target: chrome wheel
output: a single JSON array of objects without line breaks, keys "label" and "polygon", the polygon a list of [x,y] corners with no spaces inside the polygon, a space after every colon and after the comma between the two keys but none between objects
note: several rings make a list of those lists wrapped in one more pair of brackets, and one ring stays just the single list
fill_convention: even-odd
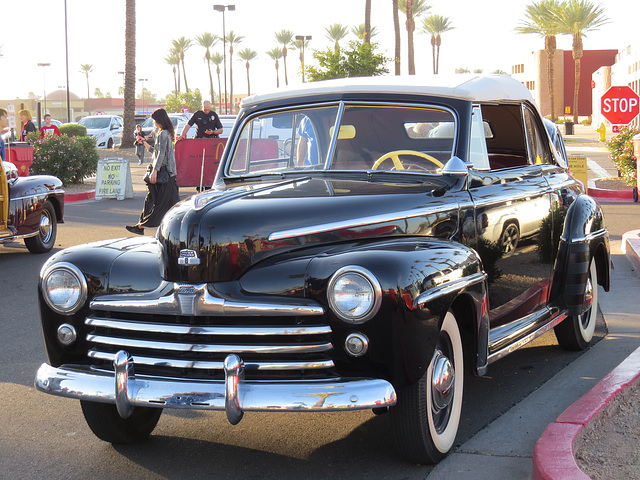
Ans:
[{"label": "chrome wheel", "polygon": [[504,228],[501,238],[501,243],[503,247],[503,252],[504,256],[508,256],[512,255],[515,251],[519,242],[520,235],[519,228],[517,224],[513,222],[507,224]]},{"label": "chrome wheel", "polygon": [[30,252],[35,253],[44,253],[50,251],[53,247],[55,243],[57,231],[57,223],[55,211],[51,202],[47,201],[43,206],[41,214],[40,222],[38,227],[37,234],[31,237],[25,238],[25,244]]}]

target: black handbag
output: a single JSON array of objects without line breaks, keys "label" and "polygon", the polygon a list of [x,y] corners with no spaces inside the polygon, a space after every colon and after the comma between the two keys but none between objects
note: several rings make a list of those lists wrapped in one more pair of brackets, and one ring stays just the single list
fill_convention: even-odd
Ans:
[{"label": "black handbag", "polygon": [[[168,170],[164,164],[158,172],[156,180],[156,184],[163,184],[169,182],[169,175]],[[148,164],[147,171],[143,177],[143,181],[147,184],[150,184],[150,176],[153,171],[153,164]]]}]

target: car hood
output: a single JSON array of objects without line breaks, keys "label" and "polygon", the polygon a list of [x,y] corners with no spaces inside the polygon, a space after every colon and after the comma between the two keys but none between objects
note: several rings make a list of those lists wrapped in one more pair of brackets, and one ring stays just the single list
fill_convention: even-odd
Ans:
[{"label": "car hood", "polygon": [[459,204],[468,200],[468,193],[464,191],[453,192],[446,183],[389,183],[347,179],[311,178],[307,177],[273,183],[262,183],[199,194],[178,204],[166,215],[158,232],[158,237],[162,250],[165,280],[183,282],[217,282],[237,279],[251,266],[268,257],[289,251],[345,241],[363,240],[393,236],[419,235],[450,238],[457,233]]}]

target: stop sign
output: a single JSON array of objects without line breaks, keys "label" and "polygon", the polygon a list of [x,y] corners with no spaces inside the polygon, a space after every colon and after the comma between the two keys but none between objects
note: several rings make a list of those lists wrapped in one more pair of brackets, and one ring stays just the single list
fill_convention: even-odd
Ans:
[{"label": "stop sign", "polygon": [[640,100],[638,95],[629,86],[615,86],[609,88],[604,94],[601,99],[601,111],[603,115],[611,124],[618,125],[625,125],[630,123],[640,112]]}]

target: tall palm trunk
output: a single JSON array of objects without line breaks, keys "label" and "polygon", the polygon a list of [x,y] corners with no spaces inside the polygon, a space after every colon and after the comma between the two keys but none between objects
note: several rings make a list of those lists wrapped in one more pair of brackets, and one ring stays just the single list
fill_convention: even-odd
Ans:
[{"label": "tall palm trunk", "polygon": [[187,81],[185,65],[184,64],[184,53],[182,53],[181,56],[182,70],[184,78],[185,89],[188,94],[190,92]]},{"label": "tall palm trunk", "polygon": [[246,62],[247,78],[247,86],[248,90],[247,93],[249,97],[251,95],[250,80],[250,75],[249,73],[250,65],[249,61]]},{"label": "tall palm trunk", "polygon": [[433,73],[435,74],[437,73],[436,52],[436,43],[435,36],[431,36],[432,56],[432,65]]},{"label": "tall palm trunk", "polygon": [[219,65],[217,65],[216,71],[217,75],[218,85],[219,99],[219,103],[218,101],[219,109],[218,111],[221,115],[222,111],[222,104],[221,106],[222,98],[222,93],[221,86],[220,73],[221,73]]},{"label": "tall palm trunk", "polygon": [[545,50],[547,57],[547,66],[548,86],[550,102],[550,112],[552,121],[556,121],[555,108],[554,79],[554,56],[556,48],[556,36],[545,36]]},{"label": "tall palm trunk", "polygon": [[175,91],[174,89],[176,96],[178,93],[178,80],[176,76],[176,68],[174,64],[173,68],[174,82]]},{"label": "tall palm trunk", "polygon": [[210,81],[210,88],[211,102],[214,102],[215,95],[214,94],[213,78],[212,76],[211,67],[210,54],[208,49],[205,56],[207,61],[208,72]]},{"label": "tall palm trunk", "polygon": [[[288,85],[287,63],[286,61],[287,55],[287,49],[286,45],[284,45],[282,51],[283,61],[284,67],[285,85]],[[279,74],[278,77],[278,85],[277,85],[279,88]]]},{"label": "tall palm trunk", "polygon": [[401,34],[400,30],[398,0],[392,0],[393,12],[393,16],[395,39],[395,50],[394,55],[395,75],[401,75]]},{"label": "tall palm trunk", "polygon": [[229,72],[230,92],[230,96],[229,103],[231,106],[231,111],[232,115],[234,113],[233,94],[233,67],[232,69],[233,61],[233,47],[231,44],[229,47],[229,54],[230,58],[229,65]]},{"label": "tall palm trunk", "polygon": [[84,75],[86,75],[87,91],[88,110],[88,114],[91,115],[91,109],[90,94],[89,77],[88,72]]},{"label": "tall palm trunk", "polygon": [[135,97],[136,75],[136,63],[135,59],[136,45],[136,23],[135,0],[126,0],[125,15],[125,74],[124,97],[124,126],[122,134],[121,148],[132,148],[133,144],[133,134],[135,127]]},{"label": "tall palm trunk", "polygon": [[415,22],[413,16],[413,0],[406,0],[406,25],[408,36],[408,71],[409,75],[415,75],[414,42],[413,35],[415,28]]},{"label": "tall palm trunk", "polygon": [[365,0],[365,32],[364,43],[370,43],[371,39],[371,0]]},{"label": "tall palm trunk", "polygon": [[573,122],[578,124],[578,98],[580,82],[581,70],[581,59],[583,55],[583,50],[582,35],[574,35],[573,42],[573,55],[575,66],[574,96],[573,105]]}]

